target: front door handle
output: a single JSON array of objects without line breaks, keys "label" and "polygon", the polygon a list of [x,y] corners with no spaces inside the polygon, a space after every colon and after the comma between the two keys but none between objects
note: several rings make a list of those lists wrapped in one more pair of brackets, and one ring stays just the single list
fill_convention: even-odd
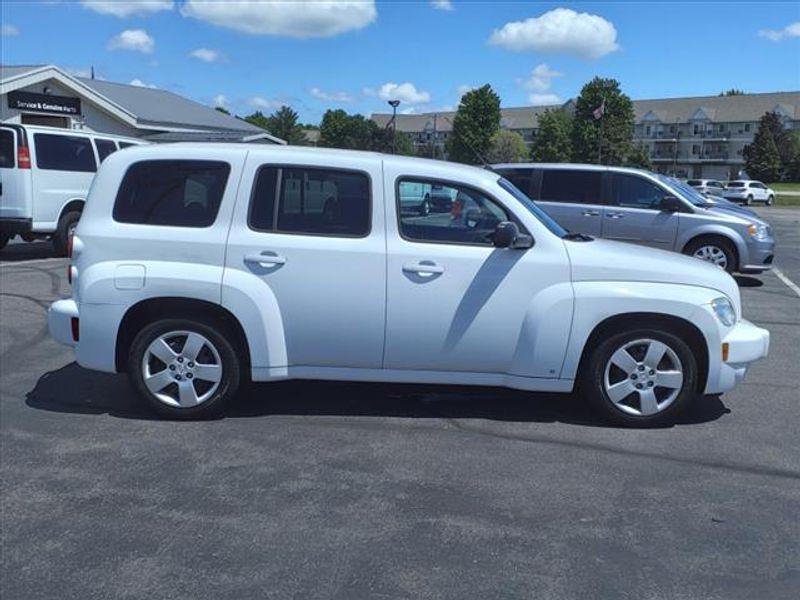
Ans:
[{"label": "front door handle", "polygon": [[608,218],[618,219],[623,218],[625,214],[618,212],[611,212],[607,213]]},{"label": "front door handle", "polygon": [[266,251],[261,253],[252,253],[245,256],[244,259],[245,263],[256,264],[265,267],[280,265],[286,264],[286,258],[275,253]]},{"label": "front door handle", "polygon": [[584,216],[597,216],[600,214],[599,211],[593,210],[586,210],[582,212],[583,217]]},{"label": "front door handle", "polygon": [[424,262],[414,263],[405,263],[402,268],[404,272],[409,272],[413,273],[431,275],[444,273],[444,267],[428,260]]}]

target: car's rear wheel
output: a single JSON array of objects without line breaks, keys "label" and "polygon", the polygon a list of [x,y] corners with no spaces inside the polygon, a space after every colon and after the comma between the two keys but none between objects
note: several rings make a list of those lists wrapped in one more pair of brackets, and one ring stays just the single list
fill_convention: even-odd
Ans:
[{"label": "car's rear wheel", "polygon": [[64,214],[59,221],[56,231],[53,236],[52,241],[55,252],[57,256],[64,256],[67,254],[68,240],[74,233],[82,213],[78,211],[71,211]]},{"label": "car's rear wheel", "polygon": [[419,212],[420,216],[425,216],[429,215],[430,211],[430,203],[428,200],[424,200],[420,206],[419,208]]},{"label": "car's rear wheel", "polygon": [[600,344],[591,352],[582,389],[594,407],[609,420],[624,426],[645,427],[671,423],[697,396],[698,367],[696,358],[685,341],[676,335],[657,329],[643,328],[614,335]]},{"label": "car's rear wheel", "polygon": [[736,265],[736,255],[732,245],[724,239],[712,238],[701,238],[690,242],[685,248],[683,253],[711,263],[725,270],[730,273],[734,272]]},{"label": "car's rear wheel", "polygon": [[0,250],[2,250],[6,246],[10,239],[11,239],[12,235],[7,233],[0,233]]},{"label": "car's rear wheel", "polygon": [[241,364],[234,349],[224,333],[213,326],[202,322],[183,319],[163,319],[150,324],[137,335],[132,344],[128,359],[128,374],[135,389],[160,415],[176,419],[199,419],[219,414],[237,391],[241,378]]}]

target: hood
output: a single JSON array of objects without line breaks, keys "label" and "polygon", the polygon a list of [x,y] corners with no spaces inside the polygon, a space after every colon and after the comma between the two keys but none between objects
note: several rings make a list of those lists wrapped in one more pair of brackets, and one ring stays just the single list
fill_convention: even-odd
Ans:
[{"label": "hood", "polygon": [[729,297],[737,310],[737,314],[741,315],[740,293],[736,282],[727,272],[707,262],[678,253],[625,243],[596,239],[590,242],[564,242],[570,259],[573,281],[620,281],[666,283],[696,286],[715,290]]},{"label": "hood", "polygon": [[760,220],[756,212],[746,207],[722,198],[714,197],[713,199],[709,199],[713,209],[720,210],[739,215],[743,215],[752,220],[754,218],[760,221]]}]

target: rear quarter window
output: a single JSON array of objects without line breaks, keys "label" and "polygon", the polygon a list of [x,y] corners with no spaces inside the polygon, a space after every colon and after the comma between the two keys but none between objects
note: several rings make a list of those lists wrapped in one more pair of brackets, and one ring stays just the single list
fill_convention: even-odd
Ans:
[{"label": "rear quarter window", "polygon": [[602,172],[595,170],[551,169],[543,171],[541,189],[539,200],[553,202],[589,204],[602,204],[601,194]]},{"label": "rear quarter window", "polygon": [[135,163],[130,166],[123,179],[117,195],[113,211],[113,220],[124,223],[187,227],[208,227],[215,221],[230,172],[230,164],[218,161],[190,160],[154,160]]},{"label": "rear quarter window", "polygon": [[36,165],[39,169],[78,172],[95,172],[97,167],[93,148],[89,138],[78,136],[43,134],[36,133],[34,137],[35,141]]}]

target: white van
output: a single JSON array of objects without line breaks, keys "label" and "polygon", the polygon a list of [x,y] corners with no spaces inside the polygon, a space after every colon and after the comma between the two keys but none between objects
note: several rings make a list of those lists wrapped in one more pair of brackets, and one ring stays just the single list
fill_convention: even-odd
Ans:
[{"label": "white van", "polygon": [[17,233],[27,242],[40,238],[52,238],[56,254],[64,255],[68,237],[80,217],[86,197],[98,166],[109,154],[126,147],[145,143],[139,139],[56,128],[4,124],[0,126],[0,250]]}]

